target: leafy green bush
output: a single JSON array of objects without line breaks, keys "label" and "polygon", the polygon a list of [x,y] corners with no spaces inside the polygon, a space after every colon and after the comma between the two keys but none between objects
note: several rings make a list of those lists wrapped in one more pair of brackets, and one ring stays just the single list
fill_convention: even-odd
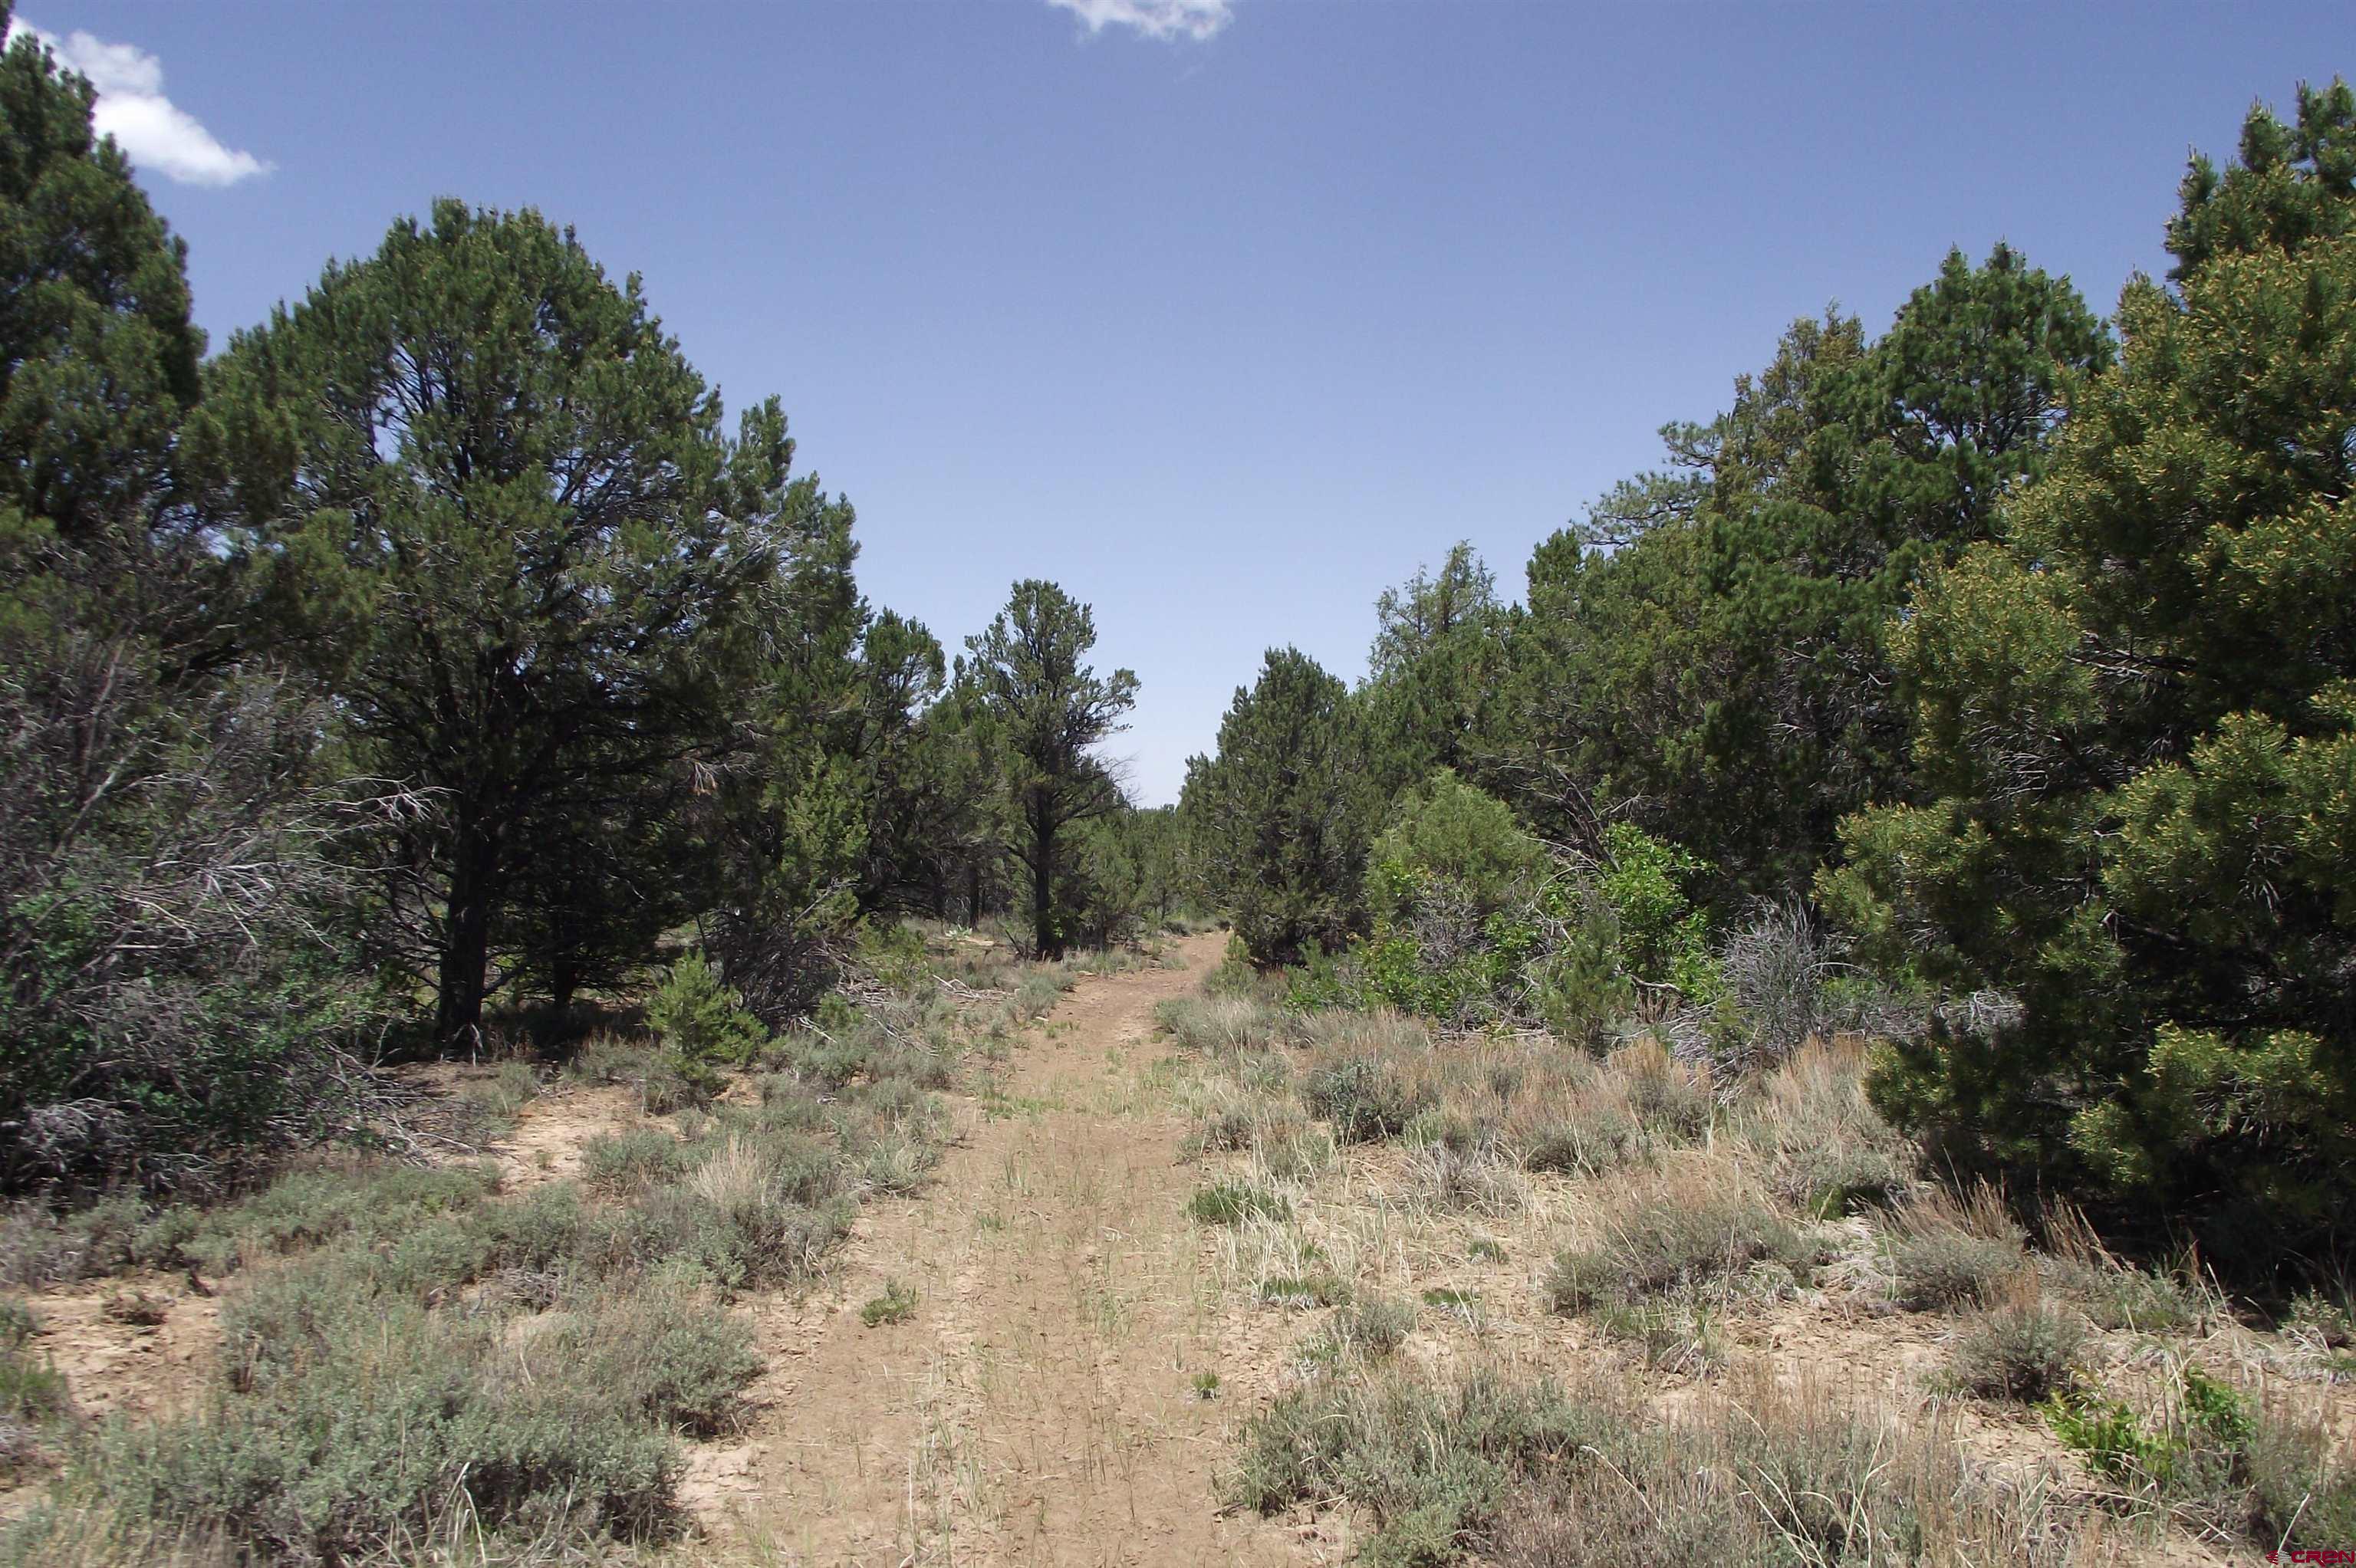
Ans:
[{"label": "leafy green bush", "polygon": [[2336,1441],[2323,1424],[2290,1420],[2254,1408],[2244,1395],[2189,1363],[2179,1368],[2173,1403],[2155,1418],[2141,1417],[2131,1406],[2083,1388],[2065,1389],[2039,1407],[2058,1437],[2099,1474],[2136,1489],[2136,1498],[2151,1500],[2270,1552],[2330,1549],[2356,1530],[2356,1473],[2335,1456]]}]

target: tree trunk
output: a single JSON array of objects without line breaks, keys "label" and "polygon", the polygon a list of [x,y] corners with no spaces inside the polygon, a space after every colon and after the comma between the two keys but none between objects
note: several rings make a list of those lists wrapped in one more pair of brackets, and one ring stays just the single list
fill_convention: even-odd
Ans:
[{"label": "tree trunk", "polygon": [[580,977],[577,969],[568,964],[560,964],[553,968],[549,979],[550,997],[552,1011],[560,1026],[568,1016],[578,991]]},{"label": "tree trunk", "polygon": [[1034,944],[1038,956],[1046,962],[1063,958],[1064,945],[1055,918],[1053,898],[1053,855],[1055,841],[1054,829],[1042,821],[1036,828],[1034,845],[1035,854],[1032,863],[1034,931]]},{"label": "tree trunk", "polygon": [[445,902],[435,1028],[435,1041],[445,1051],[479,1049],[487,978],[492,876],[496,858],[494,846],[473,819],[460,822]]}]

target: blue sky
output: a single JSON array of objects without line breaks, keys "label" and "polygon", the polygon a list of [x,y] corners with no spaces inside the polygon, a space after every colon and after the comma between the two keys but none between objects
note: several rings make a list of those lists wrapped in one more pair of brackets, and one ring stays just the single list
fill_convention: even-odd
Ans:
[{"label": "blue sky", "polygon": [[1097,609],[1099,664],[1136,669],[1142,698],[1121,742],[1141,801],[1166,802],[1268,645],[1294,643],[1353,680],[1362,674],[1376,593],[1469,537],[1513,590],[1532,546],[1620,477],[1654,463],[1661,422],[1709,415],[1791,319],[1837,300],[1877,330],[1953,244],[1979,255],[2001,237],[2108,310],[2131,271],[2163,269],[2162,230],[2190,146],[2227,154],[2254,97],[2288,108],[2295,82],[2356,69],[2347,6],[1549,5],[1483,0],[865,0],[729,6],[23,4],[23,22],[104,43],[115,123],[162,209],[188,242],[198,313],[217,345],[444,193],[568,221],[611,272],[641,272],[655,308],[733,406],[776,392],[788,408],[802,464],[859,507],[862,585],[958,647],[1023,576],[1051,576]]}]

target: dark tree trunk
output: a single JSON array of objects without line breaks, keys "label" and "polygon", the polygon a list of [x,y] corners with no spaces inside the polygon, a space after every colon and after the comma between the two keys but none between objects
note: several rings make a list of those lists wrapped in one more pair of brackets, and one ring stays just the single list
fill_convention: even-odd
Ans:
[{"label": "dark tree trunk", "polygon": [[495,847],[471,817],[460,823],[445,903],[435,1027],[435,1040],[444,1051],[479,1048],[486,988]]},{"label": "dark tree trunk", "polygon": [[552,1010],[560,1025],[569,1014],[579,988],[580,979],[578,971],[570,965],[558,965],[548,978]]},{"label": "dark tree trunk", "polygon": [[967,915],[967,924],[978,930],[984,915],[982,901],[983,896],[983,874],[981,861],[978,854],[969,864],[969,888]]},{"label": "dark tree trunk", "polygon": [[1054,830],[1042,821],[1035,831],[1035,853],[1032,863],[1035,949],[1041,960],[1055,961],[1064,957],[1065,947],[1053,902],[1053,854],[1055,844]]}]

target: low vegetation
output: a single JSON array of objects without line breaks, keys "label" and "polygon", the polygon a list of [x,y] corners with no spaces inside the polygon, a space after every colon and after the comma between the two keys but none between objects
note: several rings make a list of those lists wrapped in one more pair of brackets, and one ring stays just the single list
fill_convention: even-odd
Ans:
[{"label": "low vegetation", "polygon": [[[688,1527],[677,1496],[686,1443],[727,1436],[744,1420],[744,1391],[762,1369],[745,1305],[813,1280],[864,1198],[919,1189],[948,1127],[937,1091],[988,1061],[1038,1007],[1079,971],[947,959],[965,944],[939,934],[892,988],[865,987],[857,1004],[837,994],[804,1028],[773,1038],[706,967],[682,962],[650,1007],[648,1034],[594,1036],[564,1069],[574,1085],[636,1088],[641,1118],[584,1141],[577,1176],[509,1192],[491,1161],[423,1163],[376,1155],[326,1156],[227,1204],[155,1207],[127,1198],[53,1219],[28,1208],[15,1219],[5,1257],[20,1287],[105,1277],[199,1277],[220,1293],[220,1347],[208,1384],[187,1409],[96,1426],[76,1421],[64,1378],[46,1363],[32,1313],[0,1304],[0,1434],[12,1474],[51,1477],[49,1496],[5,1536],[7,1550],[29,1560],[135,1557],[163,1542],[218,1540],[272,1561],[359,1562],[470,1538],[506,1560],[562,1561],[568,1552],[663,1541]],[[873,1327],[906,1320],[917,1301],[896,1283],[862,1313]]]}]

